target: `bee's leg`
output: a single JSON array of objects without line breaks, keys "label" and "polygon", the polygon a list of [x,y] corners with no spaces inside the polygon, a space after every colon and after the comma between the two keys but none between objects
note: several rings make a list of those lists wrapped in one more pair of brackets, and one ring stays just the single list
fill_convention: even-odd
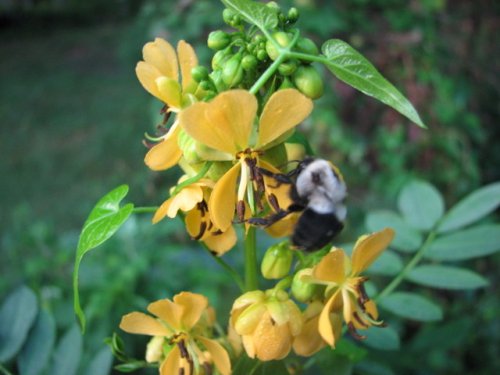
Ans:
[{"label": "bee's leg", "polygon": [[276,173],[274,173],[266,169],[259,167],[258,168],[258,172],[259,170],[260,174],[274,179],[276,181],[276,185],[274,186],[270,186],[273,188],[277,188],[283,184],[291,184],[293,183],[290,177],[292,177],[286,174]]},{"label": "bee's leg", "polygon": [[292,213],[292,211],[286,210],[279,210],[279,211],[269,216],[260,218],[250,218],[246,221],[253,225],[259,226],[268,227],[280,220],[284,218],[291,213]]}]

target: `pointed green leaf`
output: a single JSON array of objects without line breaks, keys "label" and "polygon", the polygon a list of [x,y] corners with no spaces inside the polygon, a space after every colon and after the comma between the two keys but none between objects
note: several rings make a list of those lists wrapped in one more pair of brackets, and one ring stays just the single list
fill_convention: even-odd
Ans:
[{"label": "pointed green leaf", "polygon": [[478,189],[467,196],[454,206],[445,216],[438,229],[441,232],[452,231],[470,224],[484,217],[495,210],[500,204],[500,182],[496,182]]},{"label": "pointed green leaf", "polygon": [[321,50],[327,59],[326,66],[337,78],[367,95],[371,96],[390,106],[421,127],[426,128],[413,106],[391,83],[386,80],[368,60],[343,40],[333,39],[324,43]]},{"label": "pointed green leaf", "polygon": [[480,275],[470,270],[450,266],[432,265],[423,265],[415,268],[408,273],[407,279],[415,283],[426,286],[437,288],[457,290],[468,289],[474,289],[487,286],[488,285],[488,281]]},{"label": "pointed green leaf", "polygon": [[29,288],[25,286],[20,286],[8,295],[3,304],[0,310],[0,362],[6,362],[15,356],[24,344],[29,331],[36,319],[38,308],[37,299],[33,291]]},{"label": "pointed green leaf", "polygon": [[244,20],[251,24],[255,25],[262,30],[270,30],[277,26],[278,22],[277,10],[275,8],[267,6],[263,3],[247,0],[222,0],[223,4],[228,8],[234,10],[236,13],[241,15]]},{"label": "pointed green leaf", "polygon": [[17,360],[20,375],[35,375],[42,374],[49,361],[55,341],[56,335],[56,328],[55,321],[51,314],[45,310],[40,310],[34,325]]},{"label": "pointed green leaf", "polygon": [[500,224],[484,224],[439,237],[431,244],[424,256],[430,259],[444,261],[456,261],[468,259],[490,255],[500,250]]},{"label": "pointed green leaf", "polygon": [[386,210],[378,210],[370,212],[367,216],[365,224],[368,230],[372,232],[378,231],[386,227],[392,228],[395,232],[395,237],[390,246],[393,248],[406,252],[415,252],[422,244],[422,235],[403,220],[401,216],[392,211]]},{"label": "pointed green leaf", "polygon": [[384,309],[397,315],[407,319],[419,321],[434,321],[441,320],[443,316],[441,308],[433,302],[417,294],[406,292],[395,292],[378,300],[379,305]]},{"label": "pointed green leaf", "polygon": [[370,274],[375,274],[389,276],[393,276],[399,273],[403,268],[403,263],[400,256],[396,253],[389,250],[384,250],[377,260],[365,271]]},{"label": "pointed green leaf", "polygon": [[66,332],[57,345],[52,361],[51,369],[49,374],[54,375],[75,375],[79,365],[82,353],[82,337],[79,329],[77,325],[74,325]]},{"label": "pointed green leaf", "polygon": [[405,185],[398,197],[398,206],[405,220],[413,227],[422,230],[428,230],[432,229],[439,219],[443,216],[444,210],[444,202],[442,197],[438,190],[432,185],[424,181],[415,180]]},{"label": "pointed green leaf", "polygon": [[400,349],[400,339],[398,334],[391,325],[386,327],[372,327],[366,330],[360,330],[359,333],[367,337],[363,342],[363,343],[372,348],[376,349],[389,351],[396,350]]},{"label": "pointed green leaf", "polygon": [[78,290],[78,278],[80,262],[85,254],[110,238],[125,222],[133,211],[133,204],[130,203],[120,208],[120,203],[128,192],[128,185],[121,185],[104,196],[96,205],[91,212],[83,227],[78,244],[73,275],[74,303],[74,310],[79,319],[83,332],[85,328],[85,317],[80,305]]}]

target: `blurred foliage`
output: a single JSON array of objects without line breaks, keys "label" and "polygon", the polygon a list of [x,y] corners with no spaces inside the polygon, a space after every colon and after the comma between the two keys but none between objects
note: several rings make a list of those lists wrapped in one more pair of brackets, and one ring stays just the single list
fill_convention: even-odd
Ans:
[{"label": "blurred foliage", "polygon": [[[164,197],[175,172],[160,180],[142,164],[144,150],[140,143],[143,132],[152,130],[157,110],[137,82],[133,70],[144,42],[159,34],[172,41],[184,38],[194,45],[202,62],[208,63],[208,50],[205,45],[208,32],[220,26],[221,3],[207,0],[81,1],[0,1],[0,48],[2,55],[0,62],[0,146],[5,153],[0,164],[1,236],[0,301],[4,301],[16,285],[27,284],[35,293],[39,312],[46,311],[54,318],[56,329],[55,349],[61,339],[72,340],[71,332],[74,322],[70,284],[78,229],[98,196],[124,181],[131,186],[131,201],[138,204],[157,204]],[[455,202],[479,186],[500,179],[498,143],[499,93],[497,21],[500,3],[490,0],[467,1],[425,0],[341,0],[333,2],[314,0],[279,1],[283,4],[300,8],[299,26],[317,42],[336,36],[346,40],[368,57],[381,72],[410,98],[430,130],[406,125],[403,116],[328,76],[328,94],[318,102],[312,120],[302,127],[318,153],[340,165],[350,188],[350,232],[361,232],[366,211],[396,207],[395,195],[415,176],[432,182],[442,192],[447,203]],[[115,332],[121,314],[136,309],[143,309],[147,302],[187,289],[206,294],[222,316],[227,316],[231,302],[221,296],[237,294],[227,278],[200,248],[193,248],[177,220],[153,227],[147,217],[134,217],[99,252],[89,254],[81,269],[81,289],[90,328],[84,338],[80,360],[82,373],[103,346],[103,339]],[[318,362],[310,367],[310,374],[338,369],[339,374],[437,374],[460,373],[488,374],[500,372],[500,304],[492,287],[478,291],[433,293],[445,312],[444,321],[434,323],[404,322],[390,315],[389,324],[402,335],[399,351],[370,350],[350,359],[355,351],[322,351]],[[498,283],[499,254],[483,259],[468,260],[463,263],[488,279],[493,286]],[[124,336],[128,347],[140,358],[143,343]],[[214,272],[199,272],[213,266]]]}]

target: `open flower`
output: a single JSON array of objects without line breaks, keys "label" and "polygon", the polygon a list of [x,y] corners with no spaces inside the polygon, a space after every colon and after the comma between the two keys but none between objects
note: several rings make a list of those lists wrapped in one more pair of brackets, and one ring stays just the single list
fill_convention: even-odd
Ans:
[{"label": "open flower", "polygon": [[[143,55],[144,61],[140,61],[136,67],[136,73],[140,82],[147,91],[165,103],[168,112],[179,112],[184,105],[195,100],[192,94],[189,100],[185,99],[196,90],[196,84],[192,78],[191,73],[192,68],[198,65],[197,57],[191,45],[182,40],[178,42],[177,51],[164,39],[156,38],[154,42],[147,42],[143,49]],[[152,170],[163,170],[169,168],[177,163],[182,154],[177,142],[180,129],[176,120],[167,133],[161,137],[161,141],[146,153],[145,162]],[[181,78],[179,72],[179,66],[181,74]]]},{"label": "open flower", "polygon": [[[201,295],[187,292],[182,292],[173,297],[173,301],[165,299],[154,302],[148,305],[148,311],[156,317],[138,312],[133,312],[122,317],[120,328],[129,333],[150,335],[155,337],[152,342],[150,352],[157,352],[148,356],[152,360],[164,357],[160,366],[160,375],[187,374],[204,374],[215,365],[218,371],[223,375],[229,375],[231,371],[230,359],[225,349],[216,341],[206,337],[210,332],[211,310],[205,297]],[[158,344],[162,342],[161,338],[156,337],[163,337],[166,345],[162,356],[157,355]]]},{"label": "open flower", "polygon": [[319,263],[313,268],[312,275],[309,280],[313,283],[326,286],[325,294],[326,302],[319,317],[318,324],[319,333],[326,342],[333,347],[341,335],[342,317],[346,324],[351,334],[358,339],[363,337],[356,333],[356,329],[366,329],[372,325],[383,326],[383,321],[377,321],[378,313],[375,303],[366,295],[363,284],[367,279],[359,275],[373,263],[383,250],[387,247],[394,237],[394,231],[388,227],[380,231],[360,237],[354,247],[351,260],[341,248],[335,248],[323,257]]},{"label": "open flower", "polygon": [[[166,216],[173,218],[177,216],[179,210],[186,212],[185,221],[187,230],[192,238],[204,242],[208,248],[220,256],[232,248],[235,244],[237,240],[236,232],[232,226],[223,231],[215,226],[210,219],[207,203],[214,184],[211,180],[202,179],[199,181],[188,185],[184,187],[177,193],[164,202],[157,210],[153,218],[153,223],[157,223]],[[182,182],[186,178],[181,178],[179,182]]]},{"label": "open flower", "polygon": [[257,358],[262,361],[281,359],[287,356],[292,347],[293,338],[299,334],[302,328],[302,317],[300,311],[293,301],[289,299],[287,292],[270,290],[265,292],[256,290],[244,294],[235,301],[232,308],[230,324],[234,327],[236,333],[242,336],[243,345],[247,354],[251,358]]},{"label": "open flower", "polygon": [[293,88],[275,92],[266,103],[258,120],[258,127],[254,126],[257,118],[258,103],[255,96],[244,90],[234,90],[223,92],[209,103],[197,102],[180,112],[179,119],[182,128],[195,140],[218,152],[213,153],[213,160],[231,160],[234,164],[217,182],[212,193],[208,204],[212,222],[219,228],[225,230],[231,225],[237,203],[241,206],[252,186],[251,181],[255,182],[255,167],[262,165],[266,150],[284,141],[298,124],[308,116],[313,106],[312,101]]}]

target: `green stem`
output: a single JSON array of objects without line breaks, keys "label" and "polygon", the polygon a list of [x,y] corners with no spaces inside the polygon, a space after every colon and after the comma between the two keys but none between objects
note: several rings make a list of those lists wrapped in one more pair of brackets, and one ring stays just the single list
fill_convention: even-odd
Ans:
[{"label": "green stem", "polygon": [[135,207],[132,212],[137,214],[144,213],[153,213],[157,211],[159,207]]},{"label": "green stem", "polygon": [[0,373],[6,375],[13,375],[12,373],[5,368],[0,364]]},{"label": "green stem", "polygon": [[437,235],[436,230],[432,230],[428,235],[425,241],[419,250],[415,254],[413,257],[400,272],[374,299],[378,300],[389,294],[404,280],[406,276],[418,263],[422,258],[436,236]]},{"label": "green stem", "polygon": [[245,290],[250,291],[258,289],[257,271],[258,267],[257,262],[256,237],[256,231],[254,227],[250,227],[245,237],[244,243],[245,263]]},{"label": "green stem", "polygon": [[201,179],[206,175],[211,166],[212,166],[213,162],[209,161],[207,161],[196,175],[185,180],[177,185],[171,195],[171,196],[175,196],[177,194],[185,187],[199,181]]},{"label": "green stem", "polygon": [[202,242],[202,246],[225,271],[231,276],[238,286],[242,292],[245,291],[245,285],[239,274],[227,263],[221,258],[216,255]]}]

